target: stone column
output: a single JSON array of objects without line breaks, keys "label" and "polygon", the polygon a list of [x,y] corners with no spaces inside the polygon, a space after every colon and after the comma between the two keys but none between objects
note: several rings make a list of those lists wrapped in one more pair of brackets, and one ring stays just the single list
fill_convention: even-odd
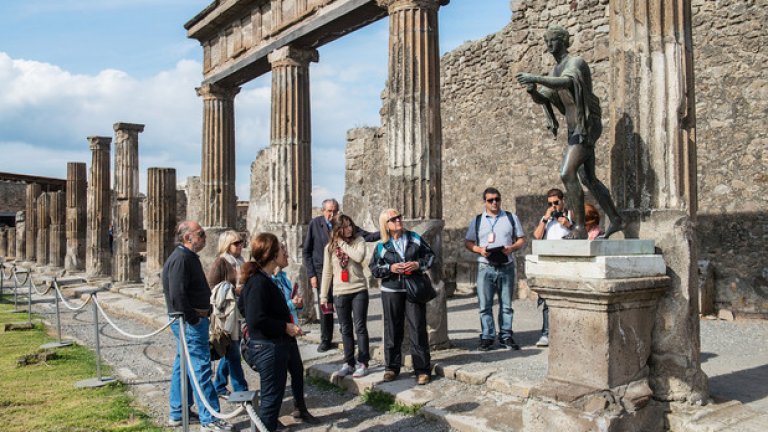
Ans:
[{"label": "stone column", "polygon": [[234,227],[236,218],[235,171],[235,131],[234,98],[240,92],[240,87],[226,88],[211,84],[206,84],[196,89],[198,94],[204,101],[202,168],[201,174],[202,192],[202,217],[199,223],[206,227]]},{"label": "stone column", "polygon": [[694,73],[690,0],[664,0],[642,3],[631,0],[611,0],[609,7],[612,82],[609,89],[612,149],[612,189],[618,207],[627,209],[628,220],[633,221],[627,234],[655,240],[665,257],[669,274],[673,274],[672,287],[660,300],[654,332],[651,364],[651,380],[655,399],[705,401],[707,394],[707,379],[700,366],[700,346],[697,295],[697,264],[694,231],[697,203]]},{"label": "stone column", "polygon": [[86,164],[81,162],[68,162],[67,169],[66,235],[67,239],[65,263],[65,269],[69,271],[85,271],[86,237],[87,187]]},{"label": "stone column", "polygon": [[26,210],[21,210],[16,213],[15,225],[16,227],[16,245],[15,243],[16,251],[15,256],[17,261],[21,261],[25,259],[26,249]]},{"label": "stone column", "polygon": [[138,134],[144,130],[144,124],[116,123],[113,126],[115,133],[115,188],[117,212],[113,230],[114,242],[114,266],[113,273],[115,282],[139,282],[141,278],[140,273],[139,232],[141,230],[139,210],[139,179]]},{"label": "stone column", "polygon": [[49,264],[54,267],[64,267],[64,258],[66,254],[66,195],[64,191],[49,192],[50,200],[50,215],[51,223],[49,231]]},{"label": "stone column", "polygon": [[[388,170],[389,184],[389,204],[399,210],[410,225],[420,226],[421,232],[436,252],[437,256],[441,257],[442,205],[441,165],[442,131],[440,108],[440,60],[438,30],[438,8],[448,2],[443,0],[376,0],[380,6],[387,8],[389,15],[389,72],[388,76],[385,125],[389,158]],[[430,272],[439,296],[428,304],[428,323],[431,345],[437,347],[448,346],[446,294],[442,276],[442,263],[437,263]]]},{"label": "stone column", "polygon": [[89,277],[110,277],[112,272],[110,243],[109,238],[109,228],[111,223],[110,206],[110,151],[111,137],[92,136],[88,138],[90,148],[92,152],[92,160],[88,185],[88,196],[87,219],[88,229],[86,255],[86,271]]},{"label": "stone column", "polygon": [[8,232],[7,237],[7,252],[5,255],[7,259],[16,259],[16,227],[12,227],[7,229]]},{"label": "stone column", "polygon": [[9,258],[7,254],[8,244],[8,237],[7,228],[3,227],[0,227],[0,256],[4,257],[5,259]]},{"label": "stone column", "polygon": [[26,239],[25,258],[29,263],[36,261],[37,229],[37,222],[36,201],[41,192],[41,188],[39,184],[33,183],[27,185],[26,190],[25,235]]},{"label": "stone column", "polygon": [[147,256],[145,276],[145,286],[149,289],[162,291],[160,276],[165,261],[173,250],[175,243],[174,238],[176,222],[176,171],[172,168],[148,168],[147,191]]},{"label": "stone column", "polygon": [[50,255],[50,212],[50,206],[51,192],[41,193],[36,201],[37,207],[37,227],[38,231],[37,235],[36,256],[36,264],[43,267],[49,263]]}]

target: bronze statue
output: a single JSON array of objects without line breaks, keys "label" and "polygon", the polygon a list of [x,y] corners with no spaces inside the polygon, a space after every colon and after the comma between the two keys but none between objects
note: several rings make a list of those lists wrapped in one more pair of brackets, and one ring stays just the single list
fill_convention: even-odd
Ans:
[{"label": "bronze statue", "polygon": [[[593,92],[591,72],[587,63],[581,57],[568,55],[569,35],[566,29],[560,26],[550,26],[545,35],[547,50],[555,58],[556,64],[551,74],[545,76],[519,73],[515,76],[519,83],[527,85],[527,90],[534,102],[543,105],[547,118],[548,127],[556,137],[559,126],[553,110],[553,105],[565,116],[568,128],[568,143],[561,166],[560,175],[566,190],[566,200],[573,213],[573,227],[571,233],[563,238],[576,239],[586,239],[584,200],[584,195],[581,184],[587,187],[595,197],[610,221],[603,235],[599,237],[607,239],[611,234],[624,230],[625,224],[618,212],[607,188],[596,176],[594,146],[602,132],[600,101]],[[543,86],[538,90],[537,85]]]}]

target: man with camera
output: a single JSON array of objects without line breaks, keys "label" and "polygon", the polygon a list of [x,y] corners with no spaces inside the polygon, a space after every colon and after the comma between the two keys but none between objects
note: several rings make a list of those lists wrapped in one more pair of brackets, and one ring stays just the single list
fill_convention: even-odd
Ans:
[{"label": "man with camera", "polygon": [[516,267],[514,253],[526,246],[525,234],[517,216],[501,209],[501,195],[497,189],[490,187],[483,192],[485,211],[472,219],[465,237],[465,246],[469,251],[478,254],[477,290],[481,328],[479,351],[487,351],[492,348],[496,338],[496,328],[493,315],[493,298],[498,295],[500,304],[498,320],[499,330],[499,343],[502,348],[516,350],[521,349],[513,338],[512,323],[513,315],[512,302],[516,279]]},{"label": "man with camera", "polygon": [[[564,195],[561,189],[554,188],[547,191],[547,209],[544,215],[538,223],[533,234],[534,238],[538,240],[543,239],[561,239],[571,232],[572,222],[571,212],[565,209]],[[543,305],[542,313],[543,317],[542,334],[535,346],[545,347],[549,345],[548,340],[548,333],[549,329],[548,320],[548,307],[545,300],[539,296],[538,305]]]}]

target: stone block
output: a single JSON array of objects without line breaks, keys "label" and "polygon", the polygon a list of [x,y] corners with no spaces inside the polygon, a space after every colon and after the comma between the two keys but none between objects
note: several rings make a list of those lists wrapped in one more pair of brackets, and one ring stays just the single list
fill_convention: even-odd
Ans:
[{"label": "stone block", "polygon": [[655,253],[654,240],[628,239],[630,240],[534,240],[532,243],[532,255],[539,255],[573,257],[589,257],[623,255],[647,255]]},{"label": "stone block", "polygon": [[527,255],[525,263],[526,274],[529,278],[538,276],[572,278],[609,279],[616,279],[646,277],[664,275],[666,271],[666,265],[661,255],[635,255],[613,256],[601,256],[578,258],[555,256]]}]

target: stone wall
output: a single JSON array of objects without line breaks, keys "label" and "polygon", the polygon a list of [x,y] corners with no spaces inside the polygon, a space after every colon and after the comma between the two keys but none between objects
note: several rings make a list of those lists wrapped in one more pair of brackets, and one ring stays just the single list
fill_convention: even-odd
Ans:
[{"label": "stone wall", "polygon": [[[512,21],[499,32],[463,45],[441,59],[443,139],[443,211],[446,224],[443,243],[447,279],[456,279],[459,291],[474,287],[474,256],[464,249],[463,240],[469,220],[483,209],[481,193],[488,186],[496,186],[503,195],[503,207],[517,213],[529,238],[544,209],[544,194],[550,187],[562,187],[558,172],[564,144],[564,130],[554,140],[546,129],[543,111],[513,79],[518,71],[541,73],[549,71],[553,63],[544,46],[543,33],[550,24],[565,25],[572,37],[570,52],[584,57],[592,68],[595,91],[602,101],[604,130],[608,130],[609,45],[608,0],[569,1],[512,0]],[[768,196],[759,192],[768,184],[768,137],[764,118],[768,104],[768,78],[763,63],[768,34],[760,29],[768,14],[768,0],[744,1],[721,1],[693,0],[698,132],[699,222],[700,257],[710,261],[715,270],[718,305],[745,314],[768,315],[768,268],[762,256],[768,245]],[[347,143],[347,172],[344,210],[356,220],[374,220],[386,204],[378,180],[386,177],[386,141],[380,129],[366,128],[349,131]],[[597,144],[598,177],[609,185],[611,155],[608,136],[604,135]]]},{"label": "stone wall", "polygon": [[26,182],[10,181],[4,181],[0,181],[0,213],[15,213],[18,211],[25,209],[26,201]]}]

